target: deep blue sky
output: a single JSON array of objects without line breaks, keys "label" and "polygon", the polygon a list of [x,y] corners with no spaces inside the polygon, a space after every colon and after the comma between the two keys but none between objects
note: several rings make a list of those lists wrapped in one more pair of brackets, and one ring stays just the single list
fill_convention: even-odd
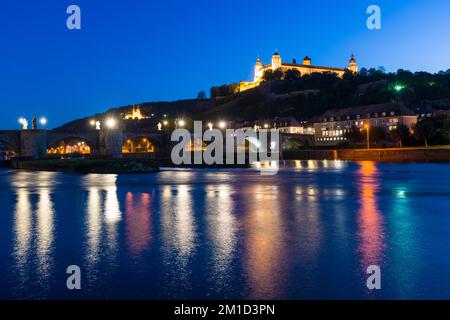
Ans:
[{"label": "deep blue sky", "polygon": [[[232,0],[222,1],[200,0],[167,0],[163,1],[125,0],[108,1],[92,0],[27,1],[3,0],[0,10],[0,128],[18,128],[17,119],[21,116],[31,118],[34,113],[48,117],[51,128],[70,120],[103,111],[111,107],[148,101],[162,101],[196,97],[200,90],[208,91],[211,86],[249,79],[258,53],[266,64],[276,48],[284,59],[301,58],[307,54],[319,65],[346,66],[350,55],[353,51],[360,66],[371,67],[384,66],[389,72],[400,68],[433,71],[450,69],[450,4],[449,0],[322,1],[264,1]],[[66,27],[66,7],[71,4],[80,5],[82,12],[82,31],[69,31]],[[371,31],[366,28],[366,8],[371,4],[378,4],[382,10],[382,31]]]}]

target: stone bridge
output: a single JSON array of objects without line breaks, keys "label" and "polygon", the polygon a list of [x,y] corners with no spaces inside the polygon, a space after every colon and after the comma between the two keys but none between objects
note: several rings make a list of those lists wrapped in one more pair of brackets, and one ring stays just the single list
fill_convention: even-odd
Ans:
[{"label": "stone bridge", "polygon": [[60,142],[69,139],[77,139],[85,142],[91,149],[92,154],[105,156],[122,157],[122,146],[127,139],[132,139],[138,137],[144,137],[148,139],[156,146],[158,151],[163,150],[168,145],[166,134],[162,132],[149,131],[145,130],[139,131],[123,131],[119,129],[107,129],[105,130],[95,130],[75,132],[64,132],[52,130],[8,130],[0,131],[0,143],[7,149],[15,152],[18,156],[27,157],[40,158],[45,157],[49,147],[57,145]]},{"label": "stone bridge", "polygon": [[[19,156],[26,157],[41,158],[46,156],[48,148],[56,145],[62,141],[66,141],[72,139],[83,141],[90,147],[91,154],[101,156],[122,157],[122,148],[124,144],[128,139],[143,138],[147,138],[155,148],[155,155],[160,156],[168,156],[170,153],[170,148],[173,144],[170,140],[170,135],[165,132],[150,130],[142,130],[124,131],[120,129],[106,129],[102,130],[93,130],[74,132],[67,132],[51,130],[18,130],[0,131],[0,144],[4,145],[7,149],[13,151]],[[309,146],[313,144],[312,136],[308,135],[304,135],[280,133],[280,137],[281,151],[286,150],[300,146]]]}]

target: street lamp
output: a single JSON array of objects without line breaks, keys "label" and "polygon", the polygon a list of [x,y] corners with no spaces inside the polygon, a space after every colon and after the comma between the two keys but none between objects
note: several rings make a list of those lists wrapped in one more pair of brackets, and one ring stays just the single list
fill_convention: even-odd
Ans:
[{"label": "street lamp", "polygon": [[213,128],[213,123],[209,122],[207,125],[209,130],[212,130]]},{"label": "street lamp", "polygon": [[225,129],[226,127],[226,122],[224,121],[220,121],[218,125],[220,129]]},{"label": "street lamp", "polygon": [[370,128],[368,124],[367,124],[363,127],[366,129],[367,135],[367,149],[370,149],[370,130],[369,130]]},{"label": "street lamp", "polygon": [[177,129],[179,125],[179,127],[184,127],[185,125],[185,121],[183,119],[179,119],[175,122],[176,124]]},{"label": "street lamp", "polygon": [[39,121],[42,126],[45,126],[47,123],[48,122],[46,118],[45,117],[41,117]]},{"label": "street lamp", "polygon": [[109,129],[113,129],[116,126],[117,122],[114,118],[108,118],[106,121],[106,125]]}]

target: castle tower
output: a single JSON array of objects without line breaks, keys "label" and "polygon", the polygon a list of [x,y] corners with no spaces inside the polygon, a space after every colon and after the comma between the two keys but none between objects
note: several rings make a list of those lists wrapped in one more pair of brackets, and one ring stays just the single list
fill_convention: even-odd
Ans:
[{"label": "castle tower", "polygon": [[259,55],[258,57],[254,67],[254,82],[260,81],[263,75],[263,74],[262,70],[263,66],[261,62]]},{"label": "castle tower", "polygon": [[281,68],[282,63],[281,61],[281,57],[278,53],[277,50],[272,57],[272,70],[275,70]]},{"label": "castle tower", "polygon": [[352,55],[349,62],[348,70],[349,70],[354,73],[357,73],[358,71],[358,66],[356,62],[356,60],[353,54]]},{"label": "castle tower", "polygon": [[306,56],[305,57],[302,62],[303,65],[309,65],[307,66],[311,65],[311,59],[308,55]]}]

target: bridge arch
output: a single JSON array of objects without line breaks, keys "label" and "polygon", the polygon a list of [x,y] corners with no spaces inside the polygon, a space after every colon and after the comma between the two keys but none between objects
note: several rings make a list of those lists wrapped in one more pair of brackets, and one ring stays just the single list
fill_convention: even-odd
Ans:
[{"label": "bridge arch", "polygon": [[97,144],[84,136],[72,135],[53,137],[53,139],[48,139],[47,144],[47,155],[58,154],[91,154],[96,147]]},{"label": "bridge arch", "polygon": [[133,134],[128,134],[124,135],[123,143],[122,148],[122,153],[126,154],[129,153],[154,153],[157,149],[161,147],[161,142],[150,135],[139,133],[135,133]]},{"label": "bridge arch", "polygon": [[13,145],[11,142],[5,141],[1,139],[0,140],[0,151],[11,151],[15,153],[19,153],[19,149],[18,146]]},{"label": "bridge arch", "polygon": [[14,151],[15,153],[19,153],[20,151],[20,132],[18,131],[0,131],[0,144],[9,149],[9,151]]}]

